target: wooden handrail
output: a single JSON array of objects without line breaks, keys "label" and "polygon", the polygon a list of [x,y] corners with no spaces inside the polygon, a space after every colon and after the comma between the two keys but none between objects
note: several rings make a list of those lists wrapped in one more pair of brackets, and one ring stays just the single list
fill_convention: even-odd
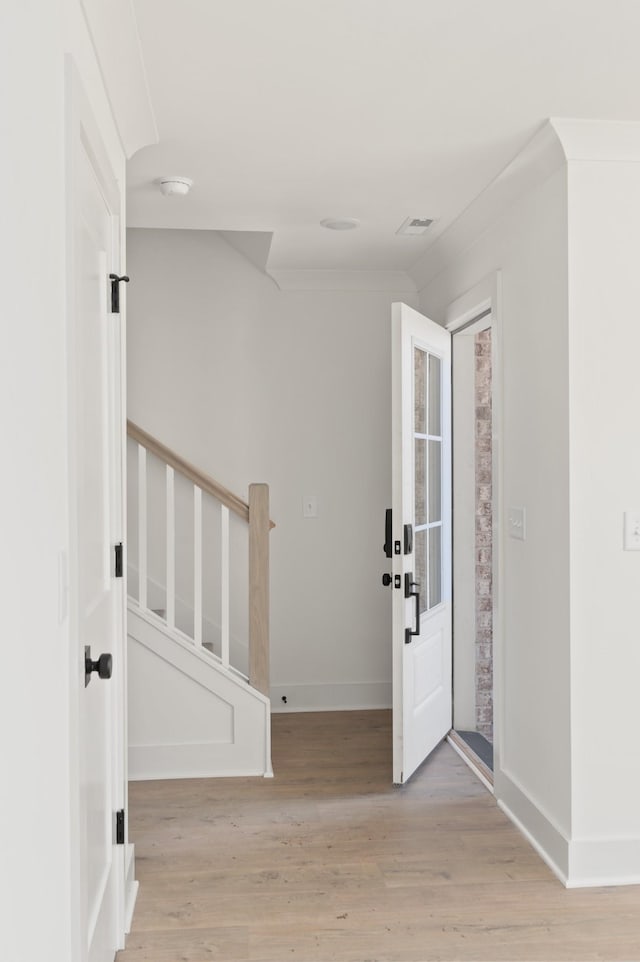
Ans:
[{"label": "wooden handrail", "polygon": [[[127,424],[127,432],[129,436],[163,461],[172,467],[199,487],[211,495],[248,523],[249,519],[249,505],[244,501],[174,452],[134,423],[128,419]],[[274,529],[275,523],[270,520],[269,527]]]}]

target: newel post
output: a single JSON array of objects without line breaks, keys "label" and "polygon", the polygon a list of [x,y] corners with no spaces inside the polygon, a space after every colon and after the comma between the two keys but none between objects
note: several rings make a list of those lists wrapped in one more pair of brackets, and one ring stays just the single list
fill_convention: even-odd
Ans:
[{"label": "newel post", "polygon": [[259,483],[249,485],[249,681],[252,686],[269,697],[270,691],[269,613],[269,488],[267,484]]}]

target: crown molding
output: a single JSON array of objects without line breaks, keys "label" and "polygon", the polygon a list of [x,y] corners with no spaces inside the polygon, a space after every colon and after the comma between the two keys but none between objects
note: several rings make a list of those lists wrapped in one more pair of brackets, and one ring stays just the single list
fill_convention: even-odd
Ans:
[{"label": "crown molding", "polygon": [[453,259],[467,249],[496,218],[522,194],[547,178],[566,161],[564,150],[553,122],[547,120],[516,156],[438,238],[408,271],[419,291],[425,287],[440,273],[448,267]]},{"label": "crown molding", "polygon": [[440,236],[408,271],[419,292],[440,273],[447,268],[453,259],[471,246],[482,232],[508,207],[521,195],[546,179],[561,166],[581,161],[604,162],[640,162],[640,123],[556,118],[551,118],[544,123],[519,153]]},{"label": "crown molding", "polygon": [[562,146],[567,161],[640,162],[640,122],[603,121],[557,118],[552,118],[550,122]]},{"label": "crown molding", "polygon": [[151,99],[132,0],[110,0],[109,4],[96,0],[80,0],[84,17],[99,66],[107,96],[125,155],[128,159],[142,147],[159,142],[158,132]]}]

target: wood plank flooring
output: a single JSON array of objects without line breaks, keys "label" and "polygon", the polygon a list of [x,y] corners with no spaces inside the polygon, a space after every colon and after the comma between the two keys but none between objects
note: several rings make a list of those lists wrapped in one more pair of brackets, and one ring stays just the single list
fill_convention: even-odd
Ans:
[{"label": "wood plank flooring", "polygon": [[130,790],[130,836],[135,842],[140,890],[131,936],[116,962],[285,962],[516,962],[640,961],[640,887],[566,891],[497,807],[492,797],[448,745],[442,744],[406,787],[392,788],[390,712],[342,712],[338,713],[274,715],[273,723],[274,779],[189,780],[133,783]]}]

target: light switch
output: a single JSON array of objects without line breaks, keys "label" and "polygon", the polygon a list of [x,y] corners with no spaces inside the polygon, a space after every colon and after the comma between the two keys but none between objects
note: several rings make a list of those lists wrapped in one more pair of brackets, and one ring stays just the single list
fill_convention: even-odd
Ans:
[{"label": "light switch", "polygon": [[508,534],[510,538],[521,540],[525,541],[526,533],[526,520],[525,509],[520,507],[510,507],[508,510]]},{"label": "light switch", "polygon": [[640,550],[640,511],[626,511],[624,514],[624,550]]},{"label": "light switch", "polygon": [[303,498],[303,518],[317,518],[317,497],[314,495],[305,495]]}]

